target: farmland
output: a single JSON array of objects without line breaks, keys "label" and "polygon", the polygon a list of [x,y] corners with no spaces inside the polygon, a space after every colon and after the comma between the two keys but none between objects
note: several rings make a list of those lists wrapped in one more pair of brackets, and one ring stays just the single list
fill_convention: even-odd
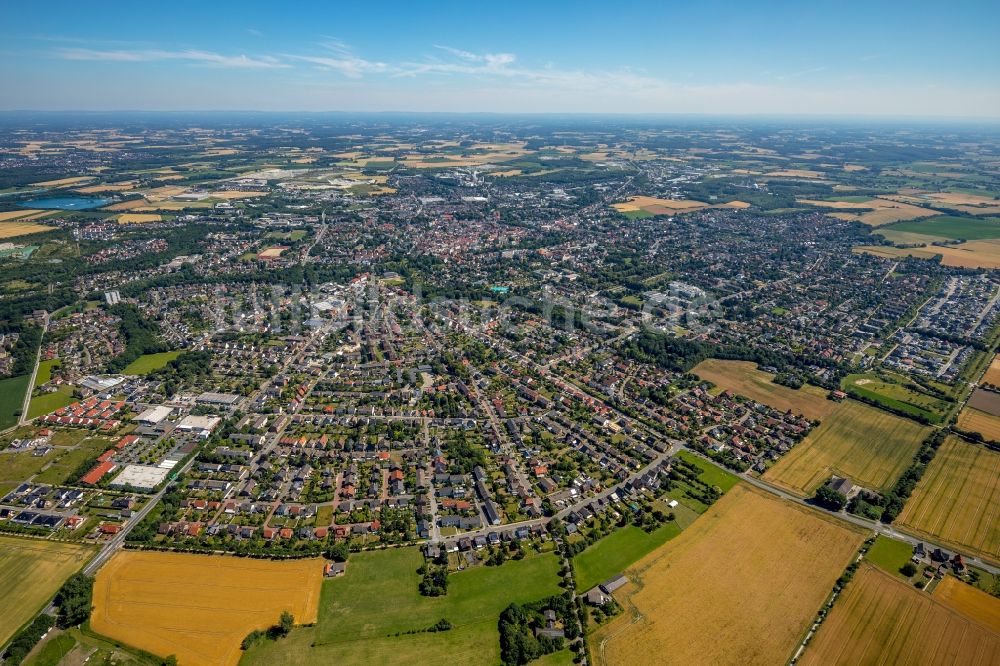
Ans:
[{"label": "farmland", "polygon": [[966,549],[996,561],[1000,559],[1000,465],[1000,455],[983,447],[965,443],[950,436],[941,446],[897,520],[899,524],[918,534],[933,538],[953,547]]},{"label": "farmland", "polygon": [[945,576],[934,591],[934,599],[952,608],[961,614],[975,620],[1000,635],[1000,599],[984,592],[951,576]]},{"label": "farmland", "polygon": [[972,218],[948,216],[939,216],[917,221],[911,221],[896,223],[878,231],[892,231],[912,233],[948,239],[981,240],[996,239],[1000,238],[1000,218]]},{"label": "farmland", "polygon": [[860,530],[851,529],[806,508],[796,506],[740,484],[721,499],[680,536],[646,557],[626,573],[633,582],[633,593],[623,604],[631,609],[595,632],[591,643],[594,659],[599,664],[709,663],[775,664],[788,660],[802,634],[864,537]]},{"label": "farmland", "polygon": [[873,227],[879,227],[901,221],[936,215],[937,211],[883,198],[874,198],[860,202],[852,201],[831,201],[803,199],[799,201],[813,206],[834,209],[838,212],[828,214],[838,219],[858,221]]},{"label": "farmland", "polygon": [[322,572],[321,562],[315,559],[286,561],[241,560],[230,557],[124,551],[119,553],[99,571],[94,588],[94,610],[90,625],[99,633],[162,656],[173,654],[184,664],[234,664],[239,661],[241,640],[252,630],[267,628],[277,622],[281,613],[286,610],[292,613],[297,623],[315,623]]},{"label": "farmland", "polygon": [[737,361],[714,359],[709,359],[697,365],[692,371],[702,379],[710,381],[720,387],[783,411],[790,410],[811,419],[822,419],[830,415],[837,407],[837,403],[831,401],[826,398],[826,392],[821,389],[807,385],[797,390],[774,383],[772,375],[757,369],[756,364],[746,361]]},{"label": "farmland", "polygon": [[930,429],[855,401],[848,400],[844,402],[800,443],[765,473],[765,479],[804,496],[810,494],[833,474],[846,477],[859,484],[875,490],[883,490],[891,487],[910,463]]},{"label": "farmland", "polygon": [[50,231],[56,228],[36,223],[29,220],[13,220],[11,221],[0,221],[0,239],[6,239],[26,235]]},{"label": "farmland", "polygon": [[[374,663],[382,664],[427,663],[495,664],[499,662],[499,639],[497,623],[500,612],[510,603],[526,603],[559,593],[558,559],[550,554],[529,555],[521,561],[510,561],[498,567],[477,567],[450,575],[447,595],[434,598],[421,596],[418,591],[419,575],[415,572],[424,560],[415,547],[353,554],[344,577],[324,582],[318,622],[315,627],[297,628],[281,642],[264,642],[248,652],[242,662],[251,666],[279,664]],[[425,629],[443,618],[448,619],[454,627],[445,633],[420,633],[396,636],[397,632]]]},{"label": "farmland", "polygon": [[989,384],[995,386],[1000,386],[1000,355],[995,355],[987,369],[980,380],[980,384]]},{"label": "farmland", "polygon": [[66,578],[84,565],[93,551],[88,547],[48,541],[0,536],[0,619],[0,644],[4,643],[52,597]]},{"label": "farmland", "polygon": [[979,410],[969,406],[966,406],[959,415],[956,426],[965,431],[978,433],[988,440],[1000,441],[1000,417]]},{"label": "farmland", "polygon": [[1000,635],[984,626],[967,618],[931,597],[869,565],[862,565],[803,654],[799,663],[804,665],[823,664],[897,663],[988,665],[1000,661]]}]

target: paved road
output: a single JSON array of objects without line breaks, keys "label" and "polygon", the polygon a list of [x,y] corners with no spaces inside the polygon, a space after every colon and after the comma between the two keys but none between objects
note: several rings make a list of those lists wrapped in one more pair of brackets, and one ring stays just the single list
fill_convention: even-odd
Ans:
[{"label": "paved road", "polygon": [[[145,506],[134,514],[123,527],[121,531],[105,544],[101,551],[83,568],[83,573],[89,576],[94,575],[97,571],[124,543],[127,536],[149,513],[157,503],[161,500],[170,484],[168,484],[149,499]],[[183,467],[178,470],[174,478],[179,478],[185,474],[195,462],[196,457],[192,457]]]},{"label": "paved road", "polygon": [[[821,511],[849,523],[908,543],[914,546],[919,543],[923,543],[928,551],[938,548],[948,552],[957,552],[954,548],[935,543],[925,538],[908,533],[903,529],[842,511],[837,513],[825,510],[800,497],[793,495],[762,480],[743,473],[738,475],[742,480],[755,487],[777,496],[785,500],[809,507],[814,510]],[[979,558],[963,554],[965,561],[994,575],[1000,575],[1000,567],[986,562]],[[694,450],[686,449],[691,453],[707,460],[705,456]]]}]

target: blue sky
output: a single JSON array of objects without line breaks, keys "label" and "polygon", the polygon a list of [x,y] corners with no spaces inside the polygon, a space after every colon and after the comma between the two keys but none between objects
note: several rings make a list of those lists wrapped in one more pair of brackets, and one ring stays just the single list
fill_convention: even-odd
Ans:
[{"label": "blue sky", "polygon": [[884,2],[880,1],[716,2],[468,2],[202,2],[7,2],[0,26],[0,109],[274,110],[568,112],[952,116],[1000,118],[1000,2]]}]

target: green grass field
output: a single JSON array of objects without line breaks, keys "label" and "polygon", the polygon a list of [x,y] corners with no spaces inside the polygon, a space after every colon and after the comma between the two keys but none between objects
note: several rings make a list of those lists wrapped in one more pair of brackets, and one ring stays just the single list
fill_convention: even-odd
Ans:
[{"label": "green grass field", "polygon": [[60,361],[57,359],[51,359],[49,360],[41,361],[39,364],[34,385],[36,388],[46,383],[51,380],[52,370],[60,365]]},{"label": "green grass field", "polygon": [[162,666],[163,659],[94,634],[86,623],[80,627],[75,627],[65,631],[57,630],[41,644],[41,648],[24,662],[24,666],[56,666],[60,664],[113,664],[117,666]]},{"label": "green grass field", "polygon": [[28,389],[30,374],[0,380],[0,429],[5,429],[16,424],[18,420],[18,413],[22,407],[25,393]]},{"label": "green grass field", "polygon": [[865,556],[866,559],[885,571],[898,576],[899,569],[910,560],[913,553],[913,548],[910,544],[879,535],[874,543]]},{"label": "green grass field", "polygon": [[681,533],[681,527],[674,522],[669,522],[650,533],[631,525],[618,529],[590,546],[574,558],[575,576],[578,590],[583,592],[623,571],[649,553]]},{"label": "green grass field", "polygon": [[[434,598],[419,595],[417,570],[424,561],[416,547],[352,554],[345,576],[323,583],[318,622],[314,627],[298,628],[281,641],[264,641],[245,654],[242,664],[272,666],[276,664],[444,664],[499,664],[499,639],[497,624],[500,612],[512,602],[526,603],[559,593],[558,560],[553,554],[530,555],[521,561],[510,561],[499,567],[478,567],[450,575],[447,596]],[[454,626],[450,631],[395,636],[397,633],[427,628],[444,617]]]},{"label": "green grass field", "polygon": [[172,351],[153,354],[146,354],[141,356],[124,368],[123,374],[140,375],[145,375],[165,367],[167,363],[177,358],[181,353],[181,351]]},{"label": "green grass field", "polygon": [[892,486],[910,463],[930,429],[914,422],[853,400],[849,400],[840,404],[835,412],[828,417],[802,441],[765,473],[765,479],[803,496],[809,495],[832,475],[846,476],[856,483],[875,490],[885,490]]},{"label": "green grass field", "polygon": [[[632,525],[618,529],[590,546],[574,558],[575,576],[578,589],[583,592],[629,567],[646,555],[676,536],[700,514],[708,508],[705,504],[686,496],[684,492],[688,485],[678,481],[666,497],[678,500],[680,505],[673,510],[665,505],[658,507],[666,513],[673,511],[678,519],[667,523],[650,533]],[[680,451],[677,456],[703,470],[698,477],[703,483],[718,487],[724,494],[739,482],[739,478],[723,469],[687,451]]]},{"label": "green grass field", "polygon": [[971,218],[948,216],[939,216],[916,221],[906,221],[890,225],[880,229],[921,234],[949,239],[978,240],[1000,238],[1000,218],[993,217],[979,218]]},{"label": "green grass field", "polygon": [[29,419],[48,414],[75,401],[73,394],[73,386],[63,384],[54,392],[33,396],[29,404],[28,413]]},{"label": "green grass field", "polygon": [[898,410],[916,417],[923,417],[932,423],[939,423],[951,406],[929,394],[916,391],[902,385],[886,381],[873,374],[852,374],[845,377],[840,384],[845,392],[852,392],[872,400],[885,407]]},{"label": "green grass field", "polygon": [[[41,457],[34,456],[32,451],[0,454],[0,496],[35,474],[38,482],[57,484],[64,482],[69,474],[73,472],[82,461],[96,456],[111,446],[110,440],[100,438],[86,439],[76,448],[69,450],[58,448]],[[42,471],[48,465],[49,467]]]},{"label": "green grass field", "polygon": [[111,440],[98,437],[85,439],[75,448],[68,451],[58,450],[56,454],[51,453],[45,457],[51,464],[35,477],[35,481],[43,483],[58,484],[63,483],[84,461],[95,458],[113,445]]},{"label": "green grass field", "polygon": [[0,536],[0,645],[4,644],[22,625],[29,621],[40,608],[45,605],[67,578],[86,563],[93,551],[90,547],[41,540]]},{"label": "green grass field", "polygon": [[739,482],[739,478],[733,474],[716,465],[709,462],[690,452],[682,450],[677,454],[679,458],[693,464],[703,471],[699,476],[699,480],[711,486],[715,486],[721,489],[723,493],[728,491]]}]

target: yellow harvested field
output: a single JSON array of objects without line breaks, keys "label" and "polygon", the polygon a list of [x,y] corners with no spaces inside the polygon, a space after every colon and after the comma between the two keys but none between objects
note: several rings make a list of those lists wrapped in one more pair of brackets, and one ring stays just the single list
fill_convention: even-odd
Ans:
[{"label": "yellow harvested field", "polygon": [[917,534],[951,547],[1000,562],[1000,454],[981,446],[970,444],[950,435],[940,447],[897,519],[898,524]]},{"label": "yellow harvested field", "polygon": [[138,213],[125,213],[117,216],[117,221],[122,224],[133,223],[145,223],[162,221],[162,217],[158,214]]},{"label": "yellow harvested field", "polygon": [[875,490],[889,489],[909,465],[930,428],[852,400],[844,400],[823,422],[764,474],[764,479],[801,496],[809,496],[833,474],[849,478],[854,482]]},{"label": "yellow harvested field", "polygon": [[104,207],[103,210],[112,211],[129,210],[141,207],[148,206],[149,202],[142,198],[137,199],[133,199],[120,202]]},{"label": "yellow harvested field", "polygon": [[1000,417],[979,410],[972,407],[966,406],[960,413],[956,424],[961,430],[972,432],[976,432],[980,434],[988,440],[1000,441]]},{"label": "yellow harvested field", "polygon": [[4,643],[46,603],[68,577],[84,565],[93,551],[87,546],[35,539],[0,536],[0,646]]},{"label": "yellow harvested field", "polygon": [[995,355],[986,371],[979,382],[996,386],[1000,386],[1000,355]]},{"label": "yellow harvested field", "polygon": [[1000,662],[1000,634],[964,616],[937,600],[937,594],[932,596],[921,592],[864,562],[804,652],[799,662],[803,666],[818,666],[870,664],[904,664],[930,666],[961,664],[971,666],[987,666]]},{"label": "yellow harvested field", "polygon": [[591,645],[595,662],[611,666],[641,664],[781,664],[790,658],[833,585],[865,538],[865,532],[813,510],[791,503],[740,483],[713,505],[688,528],[625,572],[634,585],[616,595],[627,610],[595,632]]},{"label": "yellow harvested field", "polygon": [[851,250],[856,253],[864,253],[880,257],[893,259],[905,257],[913,257],[923,259],[930,259],[936,256],[936,252],[919,248],[897,248],[890,246],[858,246]]},{"label": "yellow harvested field", "polygon": [[486,175],[501,177],[509,177],[521,175],[523,171],[519,169],[513,169],[511,170],[492,172]]},{"label": "yellow harvested field", "polygon": [[847,172],[854,172],[863,171],[867,170],[867,167],[860,165],[849,164],[845,164],[842,169]]},{"label": "yellow harvested field", "polygon": [[697,365],[692,372],[701,378],[711,382],[722,388],[753,399],[777,409],[803,415],[811,419],[823,420],[837,409],[838,403],[827,399],[827,392],[816,387],[806,385],[796,390],[772,382],[773,375],[759,370],[753,362],[713,359],[709,359]]},{"label": "yellow harvested field", "polygon": [[707,208],[709,204],[691,200],[680,200],[662,199],[645,196],[632,197],[626,202],[612,204],[612,207],[621,212],[632,212],[642,210],[655,215],[666,215]]},{"label": "yellow harvested field", "polygon": [[[836,209],[843,212],[831,213],[830,216],[840,219],[858,221],[870,226],[876,227],[900,221],[932,216],[940,213],[935,210],[885,198],[874,198],[865,202],[826,201],[822,200],[800,199],[799,202],[819,207]],[[859,211],[852,214],[851,210]]]},{"label": "yellow harvested field", "polygon": [[[930,259],[941,255],[941,265],[948,266],[970,268],[995,269],[1000,268],[1000,240],[976,240],[954,245],[948,245],[906,248],[898,248],[890,246],[860,246],[853,248],[853,252],[861,252],[887,258],[913,257],[924,259]],[[926,237],[919,240],[912,240],[889,238],[895,242],[925,242],[929,240],[941,240],[937,238],[931,239]],[[892,232],[897,236],[903,233]]]},{"label": "yellow harvested field", "polygon": [[236,665],[241,657],[240,642],[250,631],[275,625],[285,609],[294,615],[297,624],[315,623],[317,619],[323,565],[321,560],[268,561],[219,556],[151,552],[121,551],[100,570],[95,581],[91,626],[96,632],[161,656],[176,655],[180,664],[198,666]]},{"label": "yellow harvested field", "polygon": [[950,575],[946,575],[934,590],[934,599],[948,606],[959,613],[1000,634],[1000,599],[957,579]]},{"label": "yellow harvested field", "polygon": [[766,176],[779,177],[816,178],[823,178],[825,174],[821,172],[813,170],[792,169],[767,172]]},{"label": "yellow harvested field", "polygon": [[184,187],[166,185],[143,191],[142,194],[145,198],[152,202],[154,202],[168,199],[173,196],[183,193],[187,191]]},{"label": "yellow harvested field", "polygon": [[0,222],[0,239],[12,238],[19,236],[50,231],[56,227],[39,224],[26,220],[18,220],[16,221],[4,221]]},{"label": "yellow harvested field", "polygon": [[83,182],[93,180],[94,176],[81,176],[77,177],[71,177],[60,179],[32,183],[33,186],[50,187],[59,187]]},{"label": "yellow harvested field", "polygon": [[717,205],[712,207],[721,208],[725,208],[742,209],[749,208],[752,204],[745,202],[736,200],[726,203]]},{"label": "yellow harvested field", "polygon": [[0,222],[7,222],[15,220],[23,221],[55,214],[60,211],[54,210],[24,209],[22,210],[0,212]]},{"label": "yellow harvested field", "polygon": [[134,181],[119,183],[110,183],[88,186],[76,189],[75,191],[85,194],[89,194],[103,192],[117,192],[128,191],[134,189],[137,183]]},{"label": "yellow harvested field", "polygon": [[266,191],[218,191],[210,193],[210,197],[215,198],[229,200],[233,200],[265,196],[270,193]]},{"label": "yellow harvested field", "polygon": [[956,245],[936,246],[931,249],[937,254],[942,255],[941,265],[958,267],[993,269],[1000,268],[1000,240],[974,240]]}]

